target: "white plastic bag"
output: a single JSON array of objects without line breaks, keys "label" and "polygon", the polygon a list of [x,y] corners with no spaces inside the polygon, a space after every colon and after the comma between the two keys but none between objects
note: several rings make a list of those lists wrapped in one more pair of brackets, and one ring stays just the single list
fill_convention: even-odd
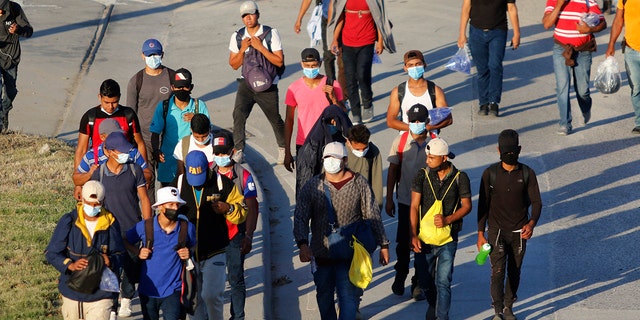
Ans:
[{"label": "white plastic bag", "polygon": [[309,35],[310,39],[310,47],[314,47],[321,41],[322,37],[321,32],[322,34],[322,5],[315,6],[310,19],[307,25],[307,31]]},{"label": "white plastic bag", "polygon": [[109,292],[119,292],[119,287],[118,278],[115,273],[108,268],[109,267],[105,267],[103,270],[102,276],[100,284],[100,290],[106,291]]},{"label": "white plastic bag", "polygon": [[467,53],[465,47],[460,48],[454,56],[452,56],[445,66],[449,70],[461,72],[468,74],[470,74],[471,65],[470,58]]},{"label": "white plastic bag", "polygon": [[609,56],[598,66],[597,73],[594,79],[594,86],[601,92],[607,94],[611,94],[616,92],[620,89],[621,78],[617,62],[613,56]]}]

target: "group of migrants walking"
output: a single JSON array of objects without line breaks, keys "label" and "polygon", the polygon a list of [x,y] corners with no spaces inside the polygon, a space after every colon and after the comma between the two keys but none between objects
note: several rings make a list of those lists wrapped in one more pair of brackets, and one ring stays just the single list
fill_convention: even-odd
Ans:
[{"label": "group of migrants walking", "polygon": [[[278,82],[284,71],[283,47],[278,30],[259,23],[260,12],[255,1],[244,1],[239,8],[244,27],[232,33],[229,42],[229,65],[235,70],[241,68],[233,113],[233,132],[214,128],[205,102],[190,96],[195,84],[192,73],[184,68],[173,70],[163,65],[164,49],[156,38],[143,42],[141,55],[146,67],[133,75],[127,84],[126,106],[120,104],[121,92],[118,82],[107,78],[99,87],[99,105],[88,110],[81,119],[73,171],[75,209],[60,218],[46,251],[46,258],[60,273],[59,285],[64,319],[110,319],[131,317],[131,302],[137,290],[144,319],[210,319],[223,319],[225,280],[230,284],[231,319],[245,319],[244,259],[251,251],[259,211],[255,179],[242,164],[245,160],[245,125],[254,105],[258,104],[271,124],[278,150],[277,162],[296,175],[296,204],[293,219],[293,233],[301,261],[311,263],[321,319],[360,319],[359,306],[363,290],[349,280],[350,259],[336,258],[332,253],[332,237],[352,224],[364,225],[372,233],[382,266],[389,263],[389,241],[382,223],[381,212],[397,219],[395,278],[390,292],[404,296],[413,253],[414,274],[410,279],[410,294],[415,300],[427,300],[426,319],[449,319],[453,266],[463,219],[472,209],[470,178],[453,164],[454,154],[440,133],[454,123],[443,89],[423,76],[427,65],[421,50],[410,50],[403,55],[403,69],[409,77],[391,90],[385,121],[395,136],[387,158],[389,164],[385,187],[381,150],[374,144],[366,124],[374,119],[371,70],[376,55],[396,50],[383,0],[317,0],[314,12],[320,27],[323,52],[308,47],[299,54],[303,76],[287,87],[285,120],[279,113]],[[477,215],[477,248],[491,244],[491,298],[495,319],[517,319],[513,312],[526,245],[539,219],[542,205],[535,171],[518,161],[521,148],[517,131],[505,129],[497,136],[500,161],[484,170],[480,182]],[[572,128],[568,86],[572,78],[585,125],[589,121],[591,104],[588,87],[593,35],[607,26],[595,0],[548,0],[543,19],[545,28],[555,26],[554,62],[560,118],[558,134],[571,134]],[[502,63],[510,20],[513,27],[512,49],[521,45],[516,0],[494,1],[463,0],[458,47],[468,45],[478,71],[479,114],[498,117],[502,91]],[[634,36],[627,33],[625,58],[636,119],[640,119],[637,66],[640,60],[631,54],[637,46]],[[615,42],[626,20],[638,19],[624,13],[627,4],[631,13],[640,10],[639,0],[619,1],[607,55],[613,55]],[[303,0],[293,29],[297,33],[312,0]],[[596,15],[595,25],[588,25],[580,19],[587,13]],[[110,274],[117,278],[117,289],[107,285]],[[290,146],[295,126],[295,159]],[[632,132],[640,133],[640,120]]]}]

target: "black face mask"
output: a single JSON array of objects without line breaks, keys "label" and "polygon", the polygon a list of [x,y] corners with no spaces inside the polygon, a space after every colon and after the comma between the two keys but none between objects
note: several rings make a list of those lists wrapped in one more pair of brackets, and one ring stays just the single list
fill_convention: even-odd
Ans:
[{"label": "black face mask", "polygon": [[429,167],[429,170],[434,173],[447,168],[448,166],[448,162],[443,162],[437,167],[433,168]]},{"label": "black face mask", "polygon": [[179,100],[183,102],[187,102],[190,101],[190,97],[191,93],[190,91],[180,90],[174,90],[173,93],[175,97]]},{"label": "black face mask", "polygon": [[507,152],[509,153],[502,153],[500,156],[501,161],[508,165],[515,165],[518,163],[519,153],[511,152]]},{"label": "black face mask", "polygon": [[167,219],[171,221],[177,221],[178,217],[178,210],[170,209],[165,209],[165,210],[164,214]]}]

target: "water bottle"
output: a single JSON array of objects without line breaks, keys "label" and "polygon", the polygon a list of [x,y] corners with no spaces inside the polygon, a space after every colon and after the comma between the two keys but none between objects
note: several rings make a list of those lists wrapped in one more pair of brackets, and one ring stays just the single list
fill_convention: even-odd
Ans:
[{"label": "water bottle", "polygon": [[485,243],[482,247],[480,251],[477,255],[475,260],[478,265],[484,265],[492,249],[492,247],[489,243]]}]

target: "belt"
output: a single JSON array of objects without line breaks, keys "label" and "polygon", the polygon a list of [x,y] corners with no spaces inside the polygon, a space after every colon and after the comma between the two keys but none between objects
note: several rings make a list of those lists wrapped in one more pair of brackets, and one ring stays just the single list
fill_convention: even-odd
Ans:
[{"label": "belt", "polygon": [[344,12],[347,13],[357,13],[359,18],[361,18],[363,14],[370,14],[370,10],[349,10],[345,9]]}]

